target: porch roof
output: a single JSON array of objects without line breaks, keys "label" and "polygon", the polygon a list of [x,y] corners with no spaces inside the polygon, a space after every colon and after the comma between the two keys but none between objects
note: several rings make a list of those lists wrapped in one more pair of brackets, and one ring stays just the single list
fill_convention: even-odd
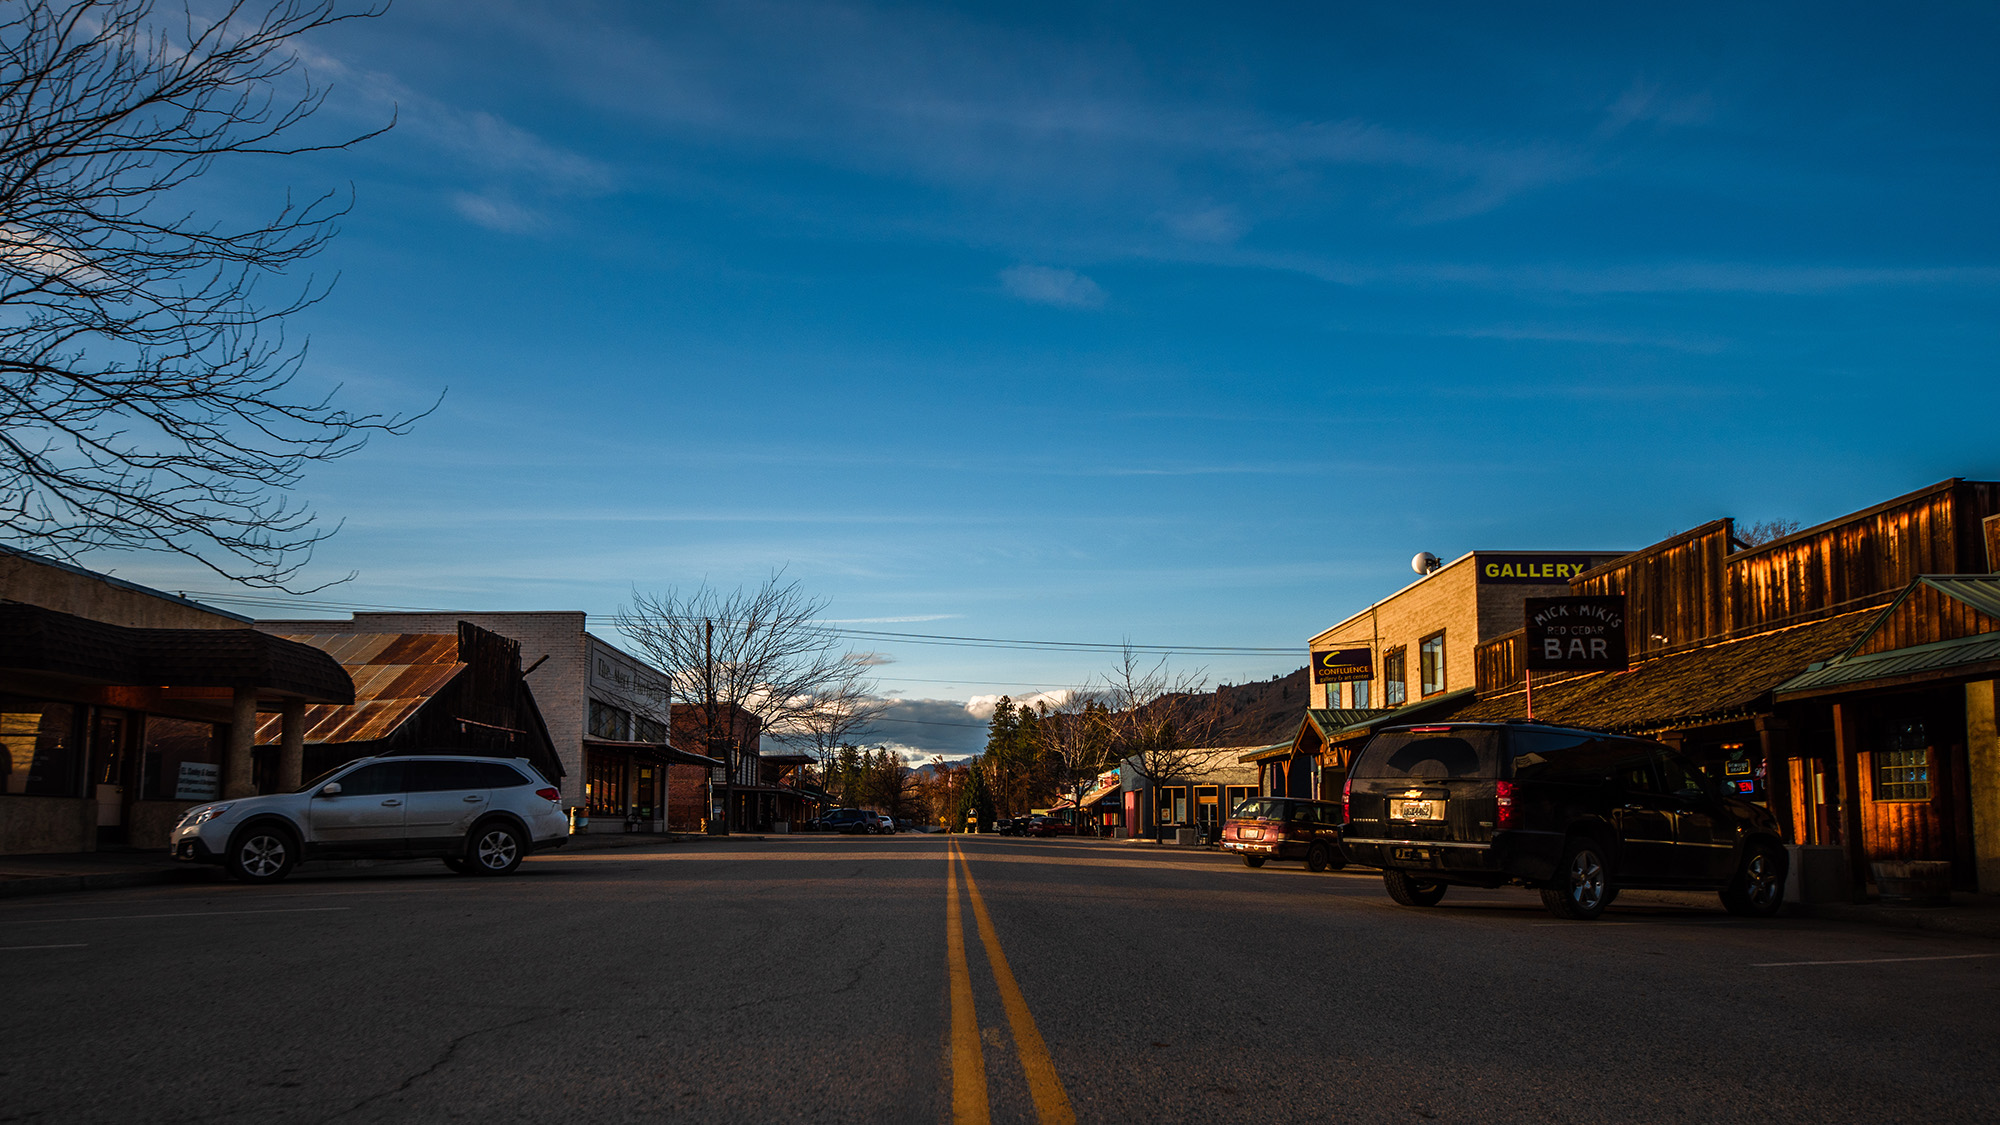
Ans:
[{"label": "porch roof", "polygon": [[261,698],[301,698],[315,703],[342,704],[354,700],[356,687],[338,662],[316,648],[249,629],[143,628],[120,626],[23,603],[0,602],[0,669],[107,685],[177,688],[256,689]]}]

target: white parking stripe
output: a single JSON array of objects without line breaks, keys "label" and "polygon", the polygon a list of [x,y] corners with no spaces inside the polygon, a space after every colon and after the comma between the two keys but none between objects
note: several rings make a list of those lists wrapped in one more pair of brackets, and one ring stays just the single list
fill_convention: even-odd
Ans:
[{"label": "white parking stripe", "polygon": [[60,918],[42,919],[10,919],[3,922],[8,925],[23,925],[68,922],[87,922],[117,920],[144,920],[174,918],[251,915],[346,911],[350,907],[332,907],[328,908],[297,908],[265,910],[204,912]]},{"label": "white parking stripe", "polygon": [[87,948],[87,944],[82,943],[70,944],[40,945],[0,947],[0,952],[55,949]]},{"label": "white parking stripe", "polygon": [[1969,954],[1960,955],[1839,960],[1830,960],[1783,962],[1754,964],[1750,966],[1760,968],[1771,967],[1820,966],[1940,961],[1991,958],[2000,954]]}]

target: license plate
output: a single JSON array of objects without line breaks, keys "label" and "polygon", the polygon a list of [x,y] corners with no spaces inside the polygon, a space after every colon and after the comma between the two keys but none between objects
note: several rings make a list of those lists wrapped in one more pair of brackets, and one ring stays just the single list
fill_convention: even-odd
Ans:
[{"label": "license plate", "polygon": [[1440,799],[1390,799],[1390,815],[1392,819],[1432,821],[1440,821],[1444,819],[1445,800]]},{"label": "license plate", "polygon": [[1392,858],[1399,861],[1422,862],[1428,862],[1431,858],[1431,853],[1429,849],[1419,848],[1399,848],[1392,849]]},{"label": "license plate", "polygon": [[1264,834],[1262,828],[1245,828],[1240,830],[1240,835],[1242,839],[1260,840]]}]

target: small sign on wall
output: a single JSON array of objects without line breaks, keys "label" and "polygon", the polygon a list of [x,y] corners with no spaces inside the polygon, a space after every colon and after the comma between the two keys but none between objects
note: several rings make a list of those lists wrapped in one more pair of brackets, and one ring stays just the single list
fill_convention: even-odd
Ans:
[{"label": "small sign on wall", "polygon": [[218,798],[220,791],[220,766],[216,764],[191,762],[181,762],[178,768],[175,792],[175,800],[206,800]]},{"label": "small sign on wall", "polygon": [[1372,650],[1367,648],[1352,649],[1317,651],[1312,654],[1313,682],[1319,684],[1373,680]]},{"label": "small sign on wall", "polygon": [[1625,670],[1629,665],[1626,631],[1626,599],[1623,595],[1525,599],[1525,667],[1532,671],[1570,671]]}]

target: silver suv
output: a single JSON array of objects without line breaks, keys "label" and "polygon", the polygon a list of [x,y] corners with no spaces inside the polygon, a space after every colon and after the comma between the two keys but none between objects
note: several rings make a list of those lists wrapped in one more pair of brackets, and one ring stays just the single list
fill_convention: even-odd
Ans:
[{"label": "silver suv", "polygon": [[263,795],[201,805],[190,809],[169,836],[171,855],[178,860],[224,865],[240,881],[271,884],[285,878],[301,860],[436,857],[459,873],[496,875],[513,872],[529,852],[563,846],[569,835],[559,793],[526,760],[449,756],[399,756],[358,759],[329,771],[292,793]]}]

